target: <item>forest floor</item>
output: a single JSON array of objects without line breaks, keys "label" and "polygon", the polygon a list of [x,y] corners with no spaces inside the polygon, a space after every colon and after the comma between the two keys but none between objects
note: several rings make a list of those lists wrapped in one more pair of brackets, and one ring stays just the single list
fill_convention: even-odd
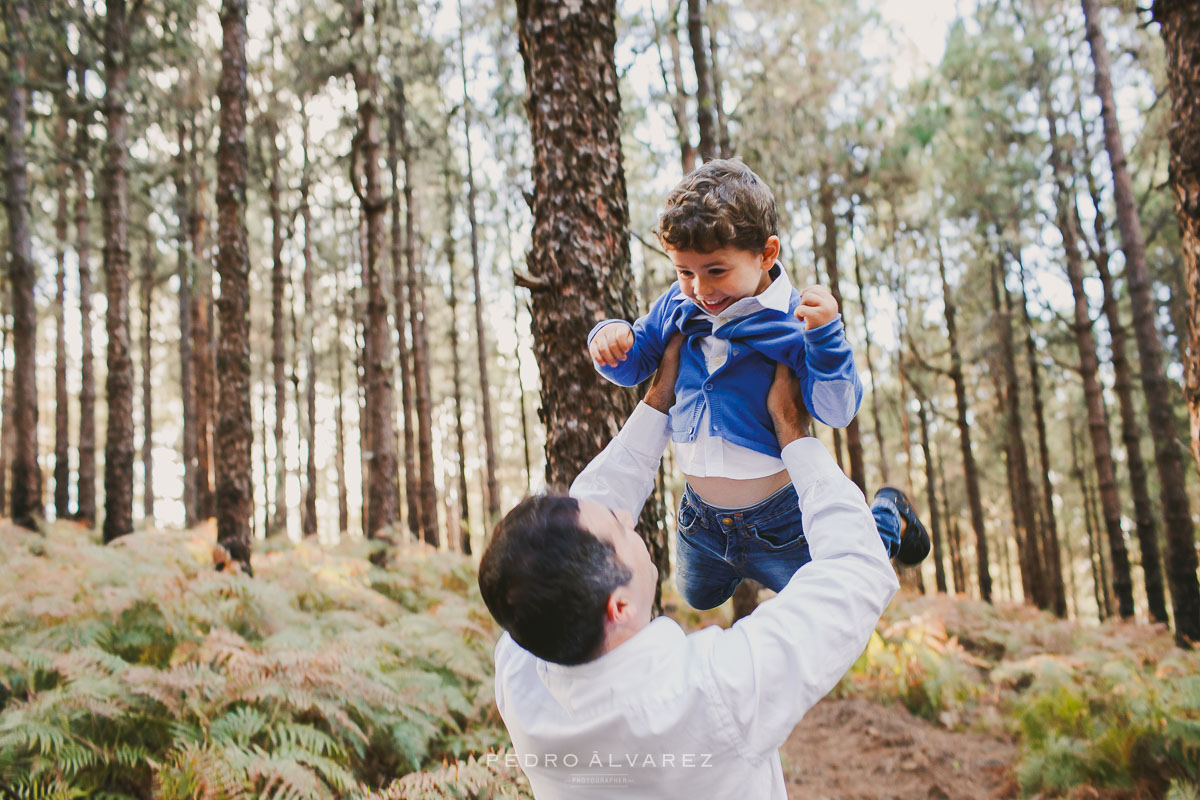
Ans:
[{"label": "forest floor", "polygon": [[811,800],[996,800],[1018,796],[1012,769],[1017,750],[1010,741],[981,733],[948,731],[914,715],[900,705],[881,705],[862,698],[828,698],[812,708],[793,732],[781,752],[790,795]]}]

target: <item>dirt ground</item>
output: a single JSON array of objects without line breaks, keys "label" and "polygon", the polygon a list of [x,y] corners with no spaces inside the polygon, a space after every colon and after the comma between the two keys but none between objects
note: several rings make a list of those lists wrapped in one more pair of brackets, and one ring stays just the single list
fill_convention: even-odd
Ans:
[{"label": "dirt ground", "polygon": [[1011,742],[980,734],[948,731],[912,715],[901,706],[881,706],[862,699],[825,699],[808,713],[780,751],[790,796],[794,800],[1002,800],[1017,796],[1010,770],[1017,752]]}]

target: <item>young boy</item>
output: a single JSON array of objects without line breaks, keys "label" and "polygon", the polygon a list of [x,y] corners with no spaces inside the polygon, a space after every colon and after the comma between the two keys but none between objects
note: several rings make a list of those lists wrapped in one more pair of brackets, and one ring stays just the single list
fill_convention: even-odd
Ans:
[{"label": "young boy", "polygon": [[[713,160],[692,172],[669,194],[655,232],[676,269],[678,282],[656,300],[648,314],[631,325],[625,320],[602,320],[588,335],[589,352],[601,374],[619,385],[634,386],[656,371],[667,341],[678,331],[684,335],[675,404],[669,415],[677,461],[688,482],[678,512],[676,581],[685,600],[701,610],[722,604],[746,576],[778,592],[810,557],[795,492],[789,481],[765,403],[777,361],[790,367],[802,382],[805,403],[813,417],[833,427],[845,427],[858,411],[863,391],[834,298],[825,287],[813,285],[797,293],[777,259],[780,251],[775,203],[771,190],[740,160]],[[877,493],[873,508],[885,547],[904,564],[919,563],[929,550],[928,536],[902,493],[888,486]]]}]

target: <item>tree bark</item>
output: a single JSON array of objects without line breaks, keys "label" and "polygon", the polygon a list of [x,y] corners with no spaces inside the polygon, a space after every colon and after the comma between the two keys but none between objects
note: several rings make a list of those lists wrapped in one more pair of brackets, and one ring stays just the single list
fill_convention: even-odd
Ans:
[{"label": "tree bark", "polygon": [[[993,264],[990,283],[996,333],[1002,365],[1002,372],[997,382],[1002,391],[1003,413],[1007,431],[1005,442],[1012,485],[1013,515],[1017,531],[1023,588],[1026,600],[1045,610],[1053,604],[1048,600],[1045,570],[1047,561],[1041,547],[1041,535],[1036,523],[1034,497],[1029,475],[1029,461],[1023,435],[1023,422],[1020,406],[1020,389],[1012,340],[1011,299],[1005,281],[1004,268]],[[1001,293],[1004,299],[1001,305]]]},{"label": "tree bark", "polygon": [[704,40],[704,29],[702,9],[702,0],[687,0],[688,16],[688,35],[693,57],[693,63],[697,81],[696,97],[697,101],[697,119],[699,131],[699,154],[702,160],[707,161],[720,156],[714,123],[711,76],[709,70],[709,58]]},{"label": "tree bark", "polygon": [[879,467],[882,483],[886,485],[889,481],[889,471],[878,401],[878,387],[877,376],[874,370],[872,356],[872,343],[869,327],[870,316],[861,269],[859,249],[853,235],[853,217],[851,217],[851,237],[854,244],[855,260],[855,280],[858,286],[864,321],[863,329],[866,365],[871,382],[871,398],[873,429],[879,452]]},{"label": "tree bark", "polygon": [[338,533],[344,535],[348,529],[348,493],[345,464],[344,383],[344,348],[342,342],[343,320],[340,279],[340,270],[335,270],[335,297],[334,301],[335,321],[335,334],[333,342],[336,370],[336,411],[335,420],[336,464],[338,503]]},{"label": "tree bark", "polygon": [[944,594],[948,592],[943,556],[943,547],[941,524],[937,499],[936,476],[930,445],[928,419],[926,408],[927,400],[918,392],[918,416],[921,439],[921,446],[925,467],[927,497],[932,545],[932,555],[935,568],[935,581],[938,592]]},{"label": "tree bark", "polygon": [[[845,321],[844,305],[840,288],[840,276],[837,260],[837,234],[834,207],[835,200],[832,187],[826,178],[821,185],[819,197],[824,233],[823,243],[824,259],[829,282],[829,288]],[[847,451],[850,464],[850,478],[865,494],[866,490],[864,457],[857,414],[845,428]]]},{"label": "tree bark", "polygon": [[1186,330],[1176,330],[1181,337],[1186,336],[1189,358],[1185,358],[1186,392],[1191,424],[1190,446],[1196,465],[1200,469],[1200,62],[1194,45],[1200,35],[1200,6],[1187,0],[1156,0],[1153,5],[1154,19],[1159,22],[1167,58],[1167,78],[1172,104],[1167,137],[1170,150],[1170,178],[1175,197],[1176,211],[1182,237],[1182,252],[1187,299]]},{"label": "tree bark", "polygon": [[380,135],[378,105],[379,79],[370,62],[374,55],[365,45],[362,0],[351,2],[350,39],[364,56],[356,60],[353,71],[358,103],[358,136],[360,148],[362,176],[352,175],[366,222],[365,262],[363,266],[363,287],[366,294],[367,311],[364,335],[364,366],[367,395],[369,443],[368,470],[365,480],[368,497],[367,536],[372,537],[397,521],[397,472],[394,429],[393,370],[388,323],[388,305],[381,262],[386,202],[382,195],[379,168]]},{"label": "tree bark", "polygon": [[1087,297],[1083,285],[1083,275],[1074,222],[1065,209],[1065,187],[1059,184],[1060,201],[1058,225],[1063,237],[1069,279],[1074,297],[1074,325],[1088,416],[1088,425],[1097,475],[1098,488],[1113,565],[1113,586],[1117,597],[1122,618],[1132,617],[1134,613],[1130,567],[1121,524],[1121,511],[1113,461],[1107,414],[1098,377],[1098,361]]},{"label": "tree bark", "polygon": [[143,426],[142,457],[144,478],[143,493],[143,511],[144,523],[148,528],[154,525],[155,516],[154,512],[155,496],[153,484],[153,423],[151,394],[152,390],[152,306],[155,265],[154,254],[155,242],[148,228],[141,280],[141,305],[142,327],[141,335],[142,385],[142,418]]},{"label": "tree bark", "polygon": [[7,103],[6,205],[10,246],[9,269],[13,319],[14,364],[13,368],[15,451],[12,466],[10,500],[11,518],[17,524],[34,530],[44,514],[42,503],[42,477],[38,462],[36,360],[37,319],[34,292],[38,272],[33,261],[29,216],[26,140],[27,93],[26,50],[30,30],[29,11],[26,0],[15,0],[6,6],[5,28],[9,36],[9,89]]},{"label": "tree bark", "polygon": [[[1186,336],[1188,355],[1185,359],[1186,394],[1191,423],[1191,448],[1196,465],[1200,469],[1200,64],[1195,45],[1200,33],[1200,6],[1186,0],[1156,0],[1153,7],[1155,19],[1159,21],[1167,56],[1167,76],[1172,102],[1172,124],[1167,128],[1170,151],[1170,175],[1176,202],[1176,212],[1182,236],[1182,253],[1187,299],[1186,330],[1177,331],[1181,337]],[[1168,537],[1168,558],[1173,576],[1172,597],[1177,617],[1190,612],[1194,620],[1185,634],[1193,641],[1197,639],[1197,592],[1194,586],[1196,553],[1182,527],[1172,525]],[[1176,563],[1176,556],[1184,557],[1184,564]],[[1172,510],[1178,519],[1178,510]]]},{"label": "tree bark", "polygon": [[412,151],[407,124],[407,101],[402,82],[397,78],[397,125],[405,177],[406,222],[405,231],[405,250],[409,305],[409,314],[413,348],[413,373],[419,477],[420,532],[422,540],[437,548],[440,543],[436,489],[432,451],[431,396],[427,337],[425,329],[424,285],[426,280],[423,266],[418,263],[415,238],[415,213],[412,181],[413,177]]},{"label": "tree bark", "polygon": [[1038,446],[1043,507],[1043,553],[1045,557],[1045,571],[1049,573],[1047,588],[1053,593],[1047,598],[1052,604],[1054,613],[1061,618],[1067,618],[1067,597],[1062,575],[1062,564],[1057,523],[1053,503],[1054,490],[1051,478],[1051,468],[1041,387],[1040,370],[1033,334],[1033,324],[1028,308],[1028,298],[1025,286],[1025,272],[1023,263],[1019,263],[1021,287],[1021,305],[1025,331],[1025,344]]},{"label": "tree bark", "polygon": [[[634,395],[603,380],[592,367],[583,346],[594,320],[606,317],[634,318],[635,304],[628,241],[628,212],[620,139],[620,97],[614,58],[616,36],[614,0],[589,0],[567,7],[544,0],[518,0],[519,39],[527,86],[526,106],[531,125],[533,149],[533,230],[527,264],[531,274],[521,282],[532,291],[534,348],[541,375],[541,416],[546,428],[546,483],[565,486],[612,437],[636,405]],[[645,505],[638,528],[659,568],[660,579],[668,573],[660,496]]]},{"label": "tree bark", "polygon": [[272,311],[271,341],[272,345],[272,377],[274,408],[273,440],[275,449],[274,490],[274,513],[266,530],[267,537],[287,532],[286,471],[286,435],[284,427],[286,412],[286,352],[283,302],[285,279],[282,256],[283,240],[283,226],[281,205],[280,162],[281,157],[277,141],[277,127],[273,118],[267,117],[266,125],[270,162],[270,179],[268,189],[268,200],[272,237],[271,247],[272,259],[271,283]]},{"label": "tree bark", "polygon": [[13,392],[10,382],[10,373],[8,368],[7,353],[10,336],[8,320],[11,308],[11,292],[0,292],[0,358],[0,517],[5,516],[6,509],[8,466],[8,454],[14,450],[13,442],[14,424]]},{"label": "tree bark", "polygon": [[1141,366],[1141,374],[1160,481],[1160,495],[1166,534],[1168,578],[1175,618],[1177,641],[1182,645],[1200,641],[1200,581],[1197,577],[1197,556],[1181,455],[1175,441],[1173,408],[1163,367],[1162,346],[1155,325],[1155,311],[1145,257],[1145,246],[1117,119],[1109,70],[1109,55],[1099,23],[1097,0],[1082,0],[1086,24],[1086,33],[1095,66],[1096,94],[1100,97],[1106,145],[1112,170],[1119,228],[1126,260],[1126,274],[1132,302],[1135,333]]},{"label": "tree bark", "polygon": [[954,386],[957,415],[956,419],[961,447],[964,473],[973,530],[975,535],[978,584],[981,599],[990,603],[992,599],[992,586],[988,560],[988,551],[978,474],[971,443],[965,384],[956,326],[956,309],[952,300],[946,274],[944,258],[939,235],[937,241],[938,265],[943,291],[944,309],[951,360],[950,377]]},{"label": "tree bark", "polygon": [[706,16],[705,22],[708,33],[708,46],[711,63],[711,78],[716,121],[716,134],[718,150],[722,158],[729,158],[733,156],[728,126],[728,120],[724,106],[723,76],[718,57],[717,28],[714,22],[712,10],[715,0],[709,0],[708,4],[709,12]]},{"label": "tree bark", "polygon": [[129,328],[128,161],[126,94],[128,88],[130,24],[124,0],[112,0],[107,6],[104,36],[104,54],[106,93],[103,101],[108,133],[104,149],[102,221],[104,234],[104,262],[107,304],[106,325],[108,334],[106,391],[107,401],[107,424],[104,477],[105,499],[104,542],[132,532],[133,434],[133,378]]},{"label": "tree bark", "polygon": [[214,394],[217,388],[214,367],[213,328],[213,292],[212,267],[207,250],[207,218],[205,210],[205,193],[207,181],[205,175],[204,150],[197,121],[193,117],[191,131],[192,144],[191,153],[193,201],[190,205],[189,233],[193,256],[193,284],[191,298],[193,372],[197,442],[195,477],[197,516],[204,521],[215,515],[213,486],[214,440]]},{"label": "tree bark", "polygon": [[[512,294],[514,313],[514,340],[516,344],[514,350],[517,378],[525,473],[525,492],[532,492],[532,475],[529,424],[525,398],[525,390],[522,377],[521,340],[519,321],[520,305],[518,300],[516,280],[512,286]],[[509,217],[508,204],[503,204],[503,211],[506,248],[511,270],[516,271],[516,261],[511,254],[512,232]],[[486,528],[484,532],[485,538],[489,531]]]},{"label": "tree bark", "polygon": [[1096,527],[1092,510],[1091,493],[1079,455],[1076,430],[1072,422],[1070,429],[1072,460],[1072,472],[1079,485],[1089,552],[1089,563],[1093,577],[1094,596],[1097,606],[1098,619],[1103,622],[1109,615],[1106,586],[1102,561],[1098,561]]},{"label": "tree bark", "polygon": [[[392,181],[392,241],[394,314],[397,331],[397,357],[399,362],[403,412],[403,431],[405,475],[405,492],[408,527],[414,538],[421,539],[422,524],[415,427],[415,402],[412,372],[413,353],[409,346],[405,331],[411,317],[406,311],[405,294],[415,279],[415,261],[413,187],[409,179],[409,168],[406,109],[403,81],[397,76],[394,82],[394,104],[389,126],[389,165]],[[402,240],[399,210],[399,191],[397,137],[403,140],[406,155],[404,159],[405,177],[403,192],[405,207],[405,222]],[[402,271],[401,249],[405,266]],[[411,339],[415,345],[415,332]]]},{"label": "tree bark", "polygon": [[248,280],[250,268],[245,220],[247,156],[245,134],[247,93],[246,88],[246,0],[223,0],[221,11],[223,38],[218,96],[220,103],[220,136],[217,157],[218,254],[216,263],[222,284],[218,308],[221,330],[216,366],[220,378],[216,443],[216,506],[218,541],[249,573],[250,567],[250,522],[253,500],[251,452],[253,438],[250,392],[250,366],[249,329],[250,293]]},{"label": "tree bark", "polygon": [[183,500],[186,527],[198,524],[196,487],[197,430],[193,360],[191,296],[193,283],[188,244],[188,230],[190,215],[187,179],[186,128],[181,119],[177,124],[178,154],[176,158],[174,179],[176,196],[176,212],[179,228],[177,235],[177,270],[179,286],[178,297],[180,336],[179,344],[180,378],[183,411],[182,432],[182,455],[184,470]]},{"label": "tree bark", "polygon": [[447,300],[450,313],[449,334],[451,353],[456,441],[458,499],[458,528],[462,553],[471,555],[469,500],[467,488],[464,431],[462,419],[462,396],[457,307],[457,278],[455,272],[456,256],[453,226],[454,212],[454,202],[451,184],[451,175],[448,169],[446,175],[445,200],[446,227],[444,246],[445,257],[448,273],[448,291]]},{"label": "tree bark", "polygon": [[92,281],[90,265],[90,217],[86,165],[90,156],[88,126],[92,118],[85,91],[86,81],[86,67],[76,66],[76,73],[79,90],[74,149],[73,179],[76,188],[75,209],[76,244],[80,298],[81,326],[81,351],[80,362],[81,376],[76,503],[77,517],[90,528],[95,524],[96,501],[95,492],[95,389],[92,329]]},{"label": "tree bark", "polygon": [[[459,34],[460,65],[464,97],[463,114],[464,134],[466,146],[468,197],[467,207],[470,235],[477,353],[482,404],[481,409],[486,458],[487,494],[487,509],[485,528],[489,528],[500,520],[500,499],[496,476],[496,462],[487,356],[488,348],[483,317],[483,294],[481,285],[479,248],[476,212],[477,195],[473,166],[473,156],[471,140],[471,105],[468,92],[463,27],[460,23]],[[461,14],[461,0],[459,0],[460,18]]]},{"label": "tree bark", "polygon": [[316,399],[315,307],[313,297],[313,254],[311,209],[309,204],[310,176],[308,117],[304,116],[302,134],[303,164],[300,191],[300,210],[304,231],[303,249],[304,269],[302,278],[305,316],[305,397],[304,436],[306,452],[305,481],[302,504],[301,519],[302,536],[316,535],[318,531],[316,505],[317,480],[315,452]]},{"label": "tree bark", "polygon": [[[1094,230],[1096,237],[1094,260],[1104,291],[1103,310],[1107,319],[1110,336],[1111,363],[1114,371],[1114,389],[1118,399],[1121,421],[1122,441],[1124,446],[1135,510],[1135,526],[1139,542],[1146,595],[1151,618],[1162,623],[1168,622],[1157,522],[1148,486],[1148,473],[1141,449],[1142,435],[1134,402],[1133,378],[1126,347],[1128,335],[1119,311],[1113,278],[1108,268],[1109,252],[1107,241],[1107,225],[1097,189],[1092,195],[1095,206]],[[1095,184],[1089,170],[1088,185]],[[1078,215],[1074,213],[1075,224],[1079,224]]]},{"label": "tree bark", "polygon": [[[56,300],[54,309],[56,326],[55,379],[55,430],[54,499],[56,520],[69,518],[70,444],[69,399],[67,392],[67,364],[65,318],[66,295],[65,274],[65,251],[69,225],[68,197],[69,177],[66,160],[56,168],[56,185],[57,205],[55,222],[56,280]],[[68,125],[69,113],[66,107],[66,84],[67,74],[64,70],[62,93],[56,98],[59,106],[56,127],[56,143],[64,146],[68,139]]]}]

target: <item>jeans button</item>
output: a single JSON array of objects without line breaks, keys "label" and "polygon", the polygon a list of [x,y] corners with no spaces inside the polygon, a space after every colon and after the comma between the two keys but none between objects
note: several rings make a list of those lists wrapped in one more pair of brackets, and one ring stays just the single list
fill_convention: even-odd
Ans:
[{"label": "jeans button", "polygon": [[732,525],[733,520],[729,517],[724,517],[721,521],[722,525],[727,526]]}]

